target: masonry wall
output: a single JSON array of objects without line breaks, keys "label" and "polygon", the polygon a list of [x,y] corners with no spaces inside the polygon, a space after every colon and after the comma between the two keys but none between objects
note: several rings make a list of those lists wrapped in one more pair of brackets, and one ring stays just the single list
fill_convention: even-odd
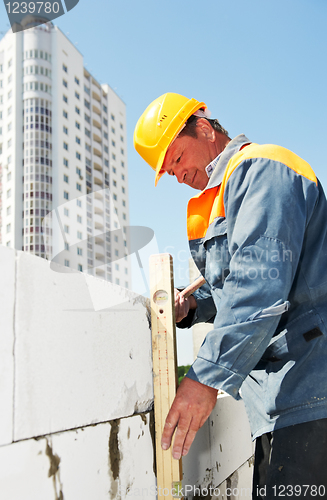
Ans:
[{"label": "masonry wall", "polygon": [[151,488],[155,487],[151,411],[153,400],[150,333],[146,300],[110,283],[75,272],[66,273],[58,266],[57,271],[51,270],[46,260],[0,246],[0,307],[2,322],[0,342],[0,498],[9,500],[102,499],[124,498],[130,488]]},{"label": "masonry wall", "polygon": [[[129,498],[156,499],[156,478],[155,474],[151,335],[147,300],[114,284],[58,266],[50,266],[47,260],[0,246],[0,305],[1,325],[0,348],[0,498],[8,500],[118,500]],[[184,485],[189,487],[187,498],[200,498],[194,487],[221,487],[215,498],[238,498],[225,489],[232,484],[249,488],[251,484],[252,444],[243,404],[228,397],[220,397],[208,421],[199,432],[189,454],[183,461]]]}]

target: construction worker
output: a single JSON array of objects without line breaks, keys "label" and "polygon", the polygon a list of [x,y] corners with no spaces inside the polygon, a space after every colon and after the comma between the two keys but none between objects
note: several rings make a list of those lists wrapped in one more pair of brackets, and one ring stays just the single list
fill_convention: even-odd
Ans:
[{"label": "construction worker", "polygon": [[168,92],[151,103],[139,119],[134,132],[134,147],[155,172],[155,184],[165,172],[186,184],[200,191],[188,204],[187,213],[188,238],[193,259],[207,282],[187,300],[176,293],[176,316],[180,326],[190,327],[197,322],[210,321],[214,324],[203,343],[196,359],[180,386],[166,420],[162,438],[162,449],[169,449],[174,431],[173,457],[177,459],[188,452],[197,431],[207,419],[216,402],[217,390],[221,389],[235,398],[244,400],[256,446],[253,489],[253,498],[274,498],[278,496],[327,497],[327,476],[325,469],[327,458],[327,294],[327,202],[322,188],[309,164],[287,149],[273,145],[257,145],[241,134],[232,140],[216,119],[212,121],[205,103]]}]

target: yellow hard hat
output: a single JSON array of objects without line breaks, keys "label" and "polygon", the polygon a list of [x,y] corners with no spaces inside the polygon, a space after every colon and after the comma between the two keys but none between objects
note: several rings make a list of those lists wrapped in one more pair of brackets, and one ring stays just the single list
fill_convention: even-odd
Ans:
[{"label": "yellow hard hat", "polygon": [[148,106],[137,122],[134,133],[134,146],[136,150],[142,157],[152,168],[156,172],[155,181],[155,186],[164,172],[160,172],[165,156],[167,149],[178,134],[189,117],[201,108],[206,108],[205,104],[194,99],[190,99],[175,93],[166,93],[155,100]]}]

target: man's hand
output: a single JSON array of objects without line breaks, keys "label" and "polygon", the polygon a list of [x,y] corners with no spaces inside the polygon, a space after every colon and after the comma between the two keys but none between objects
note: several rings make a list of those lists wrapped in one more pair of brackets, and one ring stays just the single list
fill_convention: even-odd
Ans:
[{"label": "man's hand", "polygon": [[186,377],[185,377],[178,388],[176,396],[166,419],[161,442],[162,448],[165,450],[169,448],[171,444],[172,436],[177,426],[173,448],[173,458],[178,459],[187,454],[198,430],[205,423],[216,403],[217,399],[217,390]]},{"label": "man's hand", "polygon": [[175,315],[176,323],[180,322],[181,320],[187,316],[190,309],[196,309],[197,305],[196,300],[193,295],[190,295],[190,297],[186,298],[178,291],[180,290],[175,289]]}]

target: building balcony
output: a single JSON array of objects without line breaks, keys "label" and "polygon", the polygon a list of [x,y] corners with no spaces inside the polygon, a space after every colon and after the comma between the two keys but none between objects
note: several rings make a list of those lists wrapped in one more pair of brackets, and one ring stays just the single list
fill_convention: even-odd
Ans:
[{"label": "building balcony", "polygon": [[100,151],[96,148],[94,146],[93,150],[93,154],[101,158],[102,158],[102,154],[101,151]]},{"label": "building balcony", "polygon": [[95,192],[94,195],[94,200],[99,200],[103,201],[103,196],[101,192]]},{"label": "building balcony", "polygon": [[92,91],[92,98],[96,100],[100,103],[101,103],[101,97],[98,93],[93,90]]},{"label": "building balcony", "polygon": [[97,119],[93,119],[92,122],[93,126],[101,130],[101,123],[96,120]]},{"label": "building balcony", "polygon": [[95,171],[94,174],[94,184],[98,186],[103,186],[103,184],[102,175],[98,172]]},{"label": "building balcony", "polygon": [[95,197],[93,205],[94,209],[94,212],[98,214],[103,214],[103,203],[100,199],[96,199]]},{"label": "building balcony", "polygon": [[95,244],[98,245],[103,246],[104,244],[104,239],[103,234],[99,235],[95,235]]},{"label": "building balcony", "polygon": [[105,251],[103,246],[95,244],[97,245],[94,246],[96,260],[97,259],[101,261],[104,262]]},{"label": "building balcony", "polygon": [[93,140],[97,142],[101,145],[102,144],[102,140],[100,136],[94,132],[93,133]]},{"label": "building balcony", "polygon": [[101,268],[97,267],[96,266],[95,275],[98,277],[104,279],[105,277],[105,270]]},{"label": "building balcony", "polygon": [[98,107],[93,104],[92,107],[92,111],[100,116],[101,116],[101,111]]},{"label": "building balcony", "polygon": [[97,171],[102,172],[103,169],[101,164],[94,162],[93,166],[95,170],[99,170]]},{"label": "building balcony", "polygon": [[99,230],[103,230],[104,226],[103,216],[102,216],[98,214],[94,214],[94,220],[95,228]]}]

